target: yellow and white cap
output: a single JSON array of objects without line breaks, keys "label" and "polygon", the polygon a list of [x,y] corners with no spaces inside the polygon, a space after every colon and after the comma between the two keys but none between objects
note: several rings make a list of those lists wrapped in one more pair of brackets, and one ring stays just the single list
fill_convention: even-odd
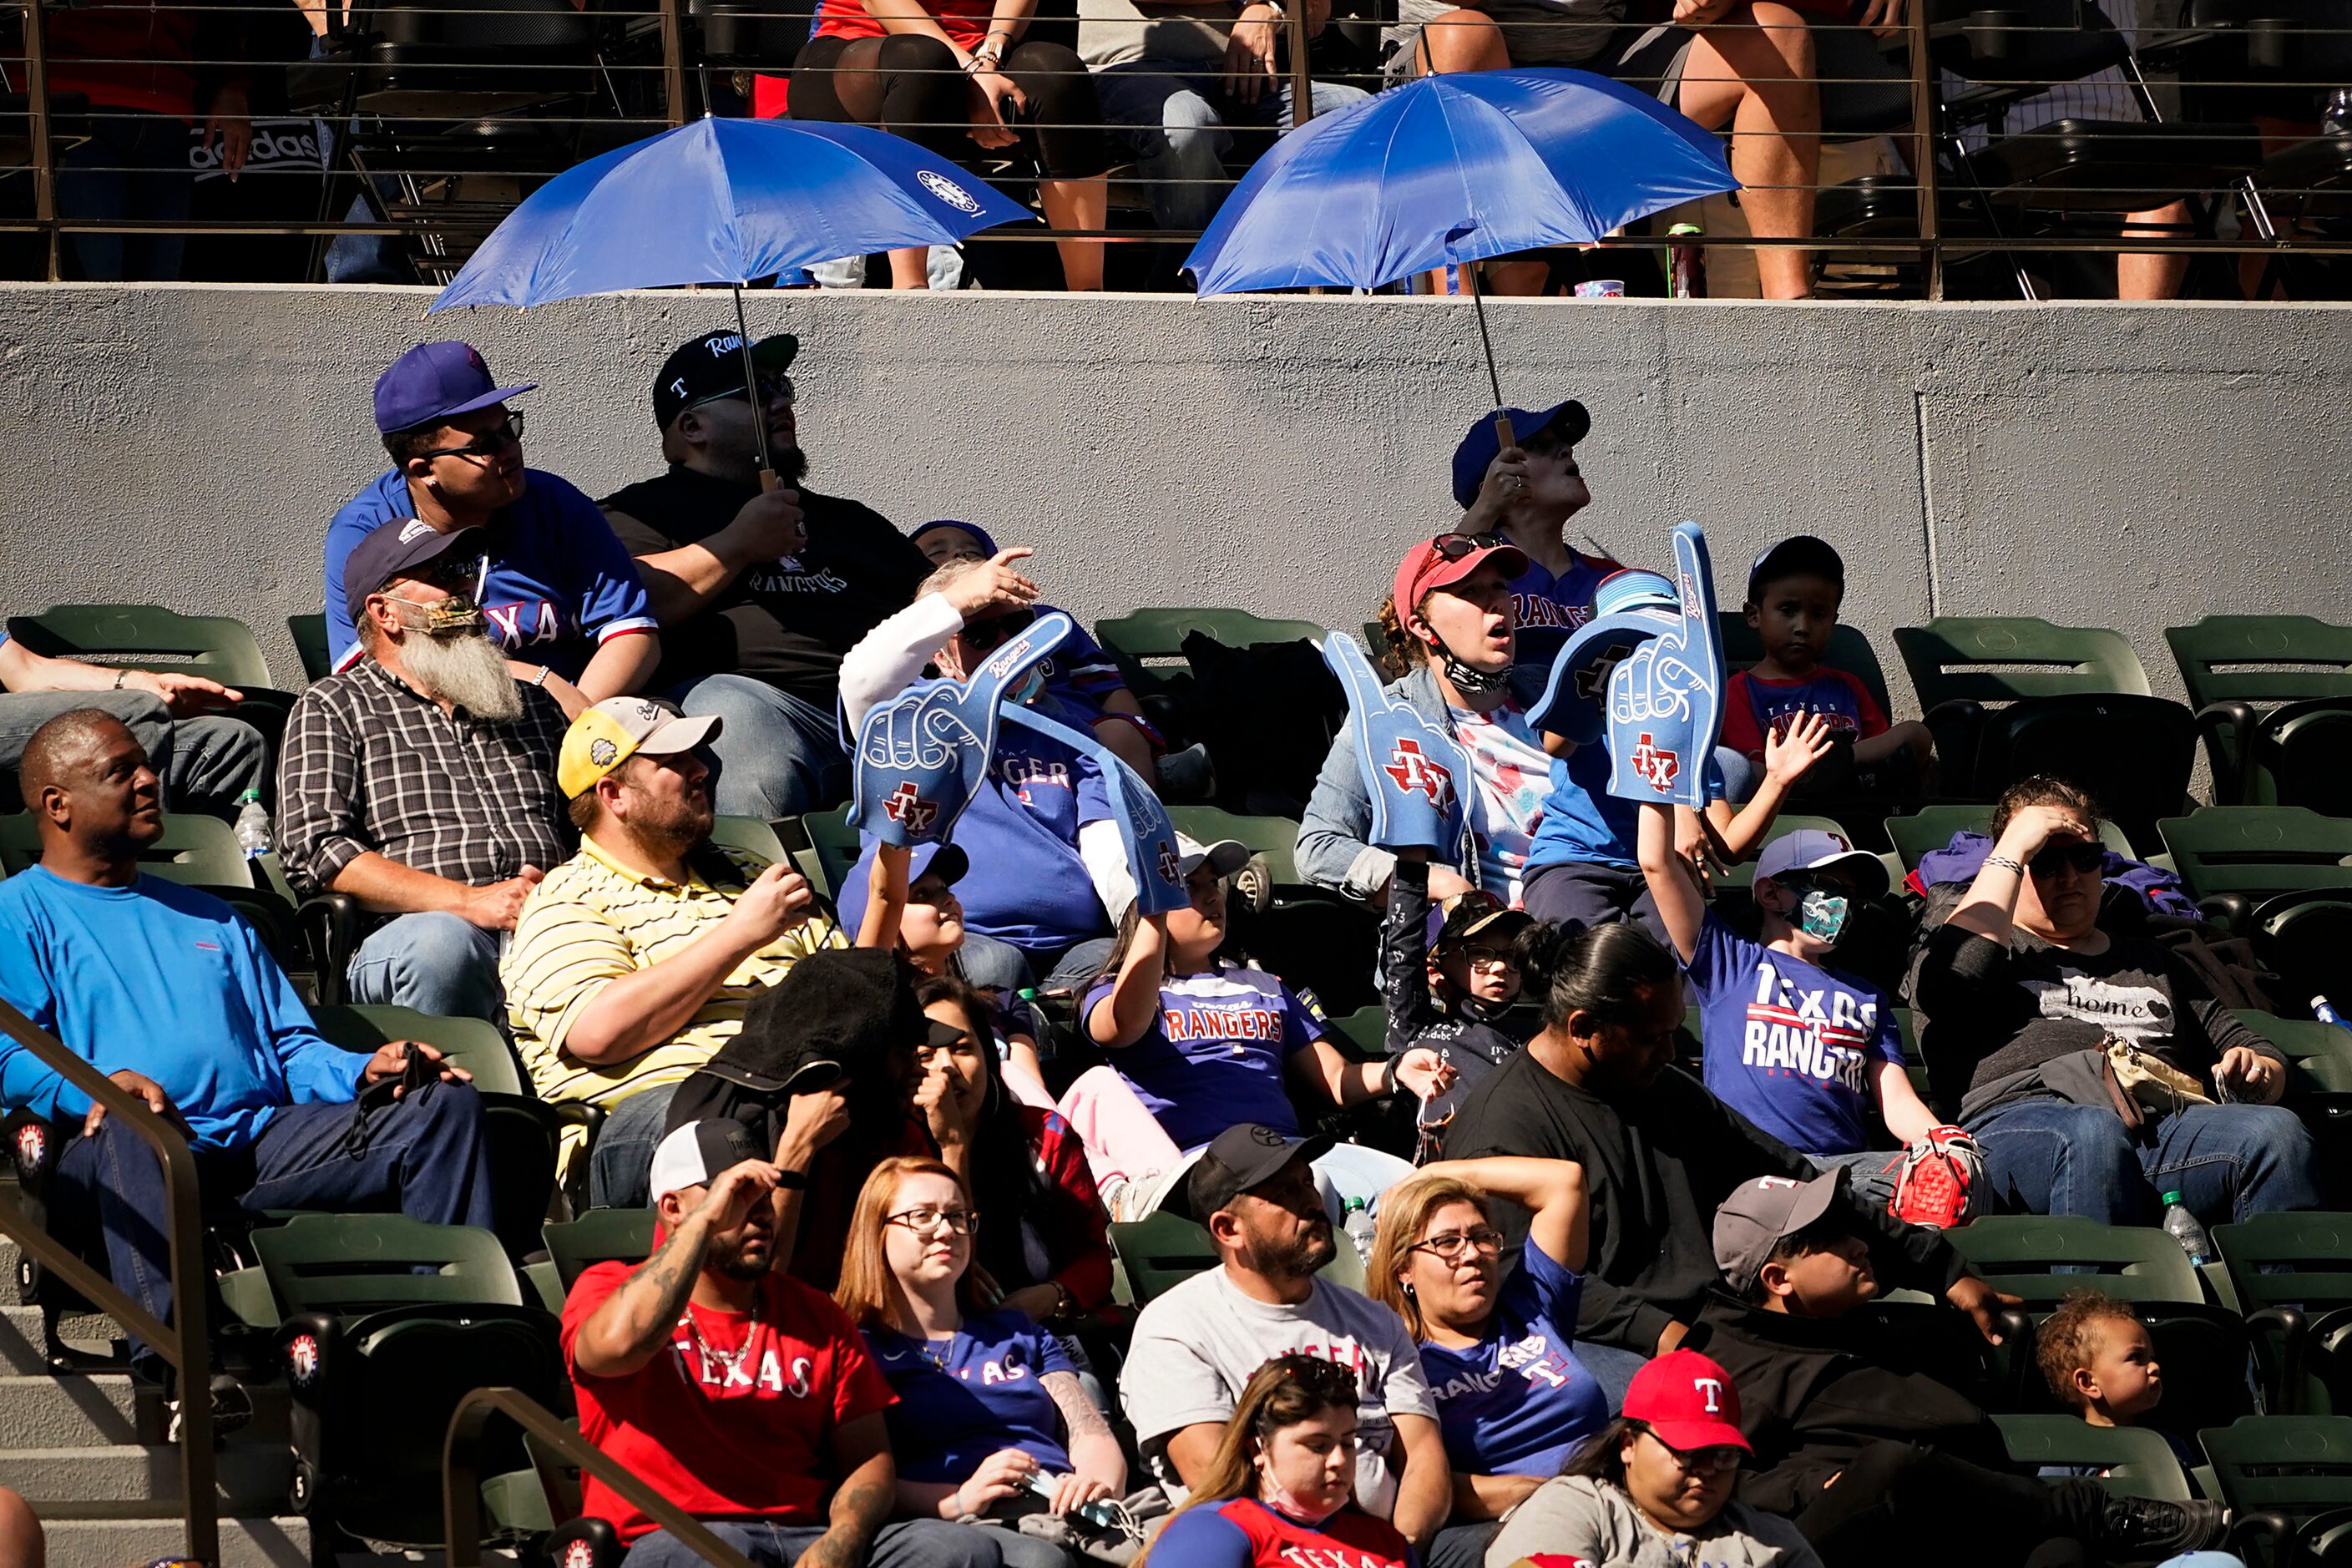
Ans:
[{"label": "yellow and white cap", "polygon": [[562,741],[558,762],[558,785],[566,798],[577,798],[634,755],[669,756],[689,751],[719,734],[723,723],[718,716],[686,718],[671,704],[642,697],[625,696],[608,699],[593,705],[572,722]]}]

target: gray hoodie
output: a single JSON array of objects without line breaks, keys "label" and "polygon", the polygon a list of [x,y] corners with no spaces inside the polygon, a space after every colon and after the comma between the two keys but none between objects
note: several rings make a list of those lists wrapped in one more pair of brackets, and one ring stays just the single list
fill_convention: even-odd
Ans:
[{"label": "gray hoodie", "polygon": [[1794,1524],[1730,1500],[1704,1531],[1691,1535],[1664,1533],[1640,1515],[1628,1495],[1613,1484],[1581,1477],[1561,1477],[1546,1482],[1508,1515],[1486,1552],[1485,1568],[1501,1568],[1535,1554],[1550,1554],[1586,1559],[1593,1568],[1823,1568],[1819,1558]]}]

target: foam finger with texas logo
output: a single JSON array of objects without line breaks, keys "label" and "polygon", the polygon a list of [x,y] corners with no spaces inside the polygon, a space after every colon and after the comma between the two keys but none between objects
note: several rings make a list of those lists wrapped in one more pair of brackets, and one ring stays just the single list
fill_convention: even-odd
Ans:
[{"label": "foam finger with texas logo", "polygon": [[1058,612],[1042,616],[989,656],[964,682],[943,679],[919,680],[867,712],[859,727],[855,754],[852,823],[861,833],[897,847],[944,840],[987,774],[1005,693],[1073,629],[1069,617]]},{"label": "foam finger with texas logo", "polygon": [[1613,574],[1596,589],[1593,616],[1559,654],[1545,691],[1529,713],[1531,725],[1583,745],[1606,738],[1612,762],[1610,794],[1624,798],[1706,809],[1707,775],[1720,726],[1725,674],[1709,558],[1702,529],[1686,521],[1674,529],[1675,577],[1634,570]]},{"label": "foam finger with texas logo", "polygon": [[1386,850],[1425,847],[1450,857],[1458,852],[1465,826],[1461,784],[1468,776],[1466,760],[1448,731],[1426,720],[1403,697],[1391,694],[1352,637],[1337,630],[1327,632],[1321,645],[1324,659],[1339,679],[1348,697],[1360,773],[1370,799],[1372,818],[1368,841]]}]

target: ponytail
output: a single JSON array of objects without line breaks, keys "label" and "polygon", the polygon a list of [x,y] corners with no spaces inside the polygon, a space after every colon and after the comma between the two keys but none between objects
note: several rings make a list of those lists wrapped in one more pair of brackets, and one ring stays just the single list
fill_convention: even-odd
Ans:
[{"label": "ponytail", "polygon": [[1519,960],[1528,990],[1538,998],[1544,1027],[1565,1033],[1570,1015],[1581,1012],[1602,1026],[1629,1026],[1638,1022],[1644,992],[1679,981],[1674,957],[1640,925],[1628,920],[1579,930],[1539,921],[1525,929],[1517,942]]}]

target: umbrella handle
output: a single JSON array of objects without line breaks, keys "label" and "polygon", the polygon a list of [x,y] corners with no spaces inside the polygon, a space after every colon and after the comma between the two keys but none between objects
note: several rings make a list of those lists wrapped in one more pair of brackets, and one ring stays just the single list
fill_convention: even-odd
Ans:
[{"label": "umbrella handle", "polygon": [[1497,409],[1493,418],[1500,449],[1507,449],[1517,445],[1513,426],[1507,411]]},{"label": "umbrella handle", "polygon": [[772,492],[781,488],[781,480],[777,472],[772,468],[762,465],[757,471],[761,489],[764,492]]}]

